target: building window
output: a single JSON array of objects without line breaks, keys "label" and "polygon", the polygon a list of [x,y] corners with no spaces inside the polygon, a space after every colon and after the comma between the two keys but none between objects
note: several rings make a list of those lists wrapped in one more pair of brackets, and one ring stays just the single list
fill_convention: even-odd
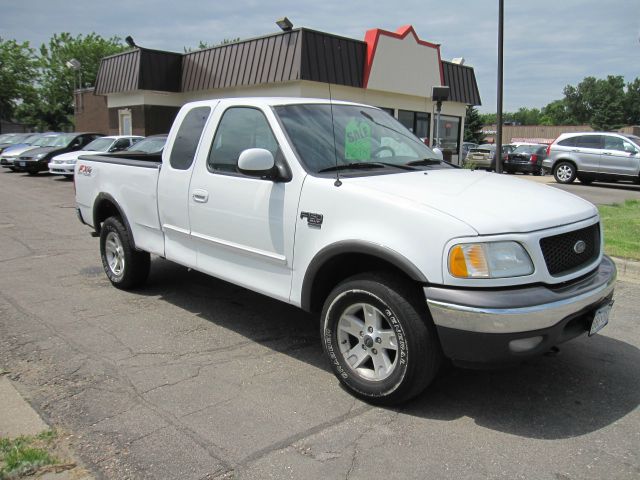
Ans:
[{"label": "building window", "polygon": [[119,120],[119,135],[132,135],[132,118],[130,110],[118,110]]},{"label": "building window", "polygon": [[391,116],[394,117],[394,110],[393,108],[383,107],[376,107],[387,113]]},{"label": "building window", "polygon": [[[440,145],[441,150],[449,150],[453,155],[457,155],[460,147],[461,125],[461,117],[442,115],[440,117],[439,129]],[[434,144],[437,145],[438,139],[434,138]],[[434,137],[436,136],[436,129],[434,125]]]},{"label": "building window", "polygon": [[430,120],[430,114],[425,112],[398,110],[398,121],[411,131],[418,137],[422,139],[426,139],[426,143],[428,143]]}]

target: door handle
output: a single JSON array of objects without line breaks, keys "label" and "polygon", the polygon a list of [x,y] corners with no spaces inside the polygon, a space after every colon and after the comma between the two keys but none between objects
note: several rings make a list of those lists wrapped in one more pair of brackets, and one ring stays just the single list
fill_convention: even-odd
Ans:
[{"label": "door handle", "polygon": [[572,152],[578,152],[579,154],[580,150],[578,149],[572,149]]},{"label": "door handle", "polygon": [[612,153],[610,152],[604,152],[601,154],[606,155],[612,155]]},{"label": "door handle", "polygon": [[197,189],[192,192],[192,197],[195,202],[202,203],[206,203],[208,200],[209,195],[207,191],[199,189]]}]

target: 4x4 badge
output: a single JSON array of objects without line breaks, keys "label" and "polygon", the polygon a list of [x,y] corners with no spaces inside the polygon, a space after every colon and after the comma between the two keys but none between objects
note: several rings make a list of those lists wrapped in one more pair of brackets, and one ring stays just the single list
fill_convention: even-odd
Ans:
[{"label": "4x4 badge", "polygon": [[323,215],[316,213],[306,212],[302,211],[300,215],[301,219],[307,218],[307,223],[309,227],[317,228],[321,228],[323,221]]},{"label": "4x4 badge", "polygon": [[579,240],[574,244],[573,249],[576,254],[582,254],[586,249],[586,245],[585,241],[581,240]]}]

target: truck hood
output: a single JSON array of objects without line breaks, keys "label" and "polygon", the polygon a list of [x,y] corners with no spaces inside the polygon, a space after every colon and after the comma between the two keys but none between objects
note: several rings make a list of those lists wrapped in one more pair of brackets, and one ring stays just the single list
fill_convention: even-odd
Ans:
[{"label": "truck hood", "polygon": [[574,195],[553,187],[530,181],[493,173],[456,169],[446,169],[353,178],[346,180],[356,186],[413,201],[452,216],[466,223],[482,235],[486,235],[516,232],[520,233],[544,229],[576,222],[592,217],[598,213],[596,208],[593,204]]}]

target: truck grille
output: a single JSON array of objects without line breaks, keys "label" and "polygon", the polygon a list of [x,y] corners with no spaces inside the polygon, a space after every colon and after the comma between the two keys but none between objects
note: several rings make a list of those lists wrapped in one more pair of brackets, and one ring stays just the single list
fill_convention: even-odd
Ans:
[{"label": "truck grille", "polygon": [[[572,270],[576,270],[592,262],[599,256],[600,250],[600,229],[599,222],[591,226],[570,232],[544,238],[540,240],[540,244],[542,251],[549,273],[554,276],[559,276]],[[580,249],[578,243],[584,241],[584,251],[577,253]]]}]

